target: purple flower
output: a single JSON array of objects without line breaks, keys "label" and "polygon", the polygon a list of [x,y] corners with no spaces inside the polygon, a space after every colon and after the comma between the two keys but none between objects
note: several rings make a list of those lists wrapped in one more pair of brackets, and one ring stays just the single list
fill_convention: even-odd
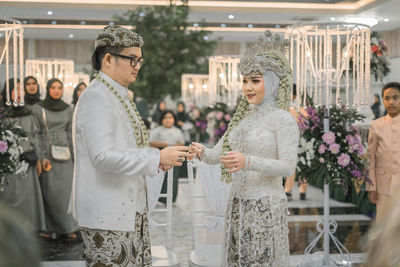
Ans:
[{"label": "purple flower", "polygon": [[339,165],[343,167],[346,167],[350,162],[350,156],[348,154],[342,153],[338,158],[337,160]]},{"label": "purple flower", "polygon": [[8,148],[8,144],[6,142],[2,141],[0,141],[0,153],[2,153],[6,152]]},{"label": "purple flower", "polygon": [[224,118],[225,120],[225,121],[229,122],[231,119],[231,115],[229,114],[225,114]]},{"label": "purple flower", "polygon": [[352,135],[348,135],[345,137],[347,142],[348,142],[349,145],[353,145],[356,144],[356,140]]},{"label": "purple flower", "polygon": [[365,154],[365,150],[364,146],[360,145],[359,149],[358,150],[358,155],[361,156]]},{"label": "purple flower", "polygon": [[324,154],[326,151],[327,147],[323,144],[321,144],[318,149],[319,154]]},{"label": "purple flower", "polygon": [[336,138],[334,133],[330,131],[331,132],[324,133],[322,137],[323,141],[327,144],[330,145],[334,143],[335,143],[335,138]]},{"label": "purple flower", "polygon": [[340,151],[340,145],[335,143],[333,145],[332,143],[329,147],[329,151],[333,154],[338,154]]}]

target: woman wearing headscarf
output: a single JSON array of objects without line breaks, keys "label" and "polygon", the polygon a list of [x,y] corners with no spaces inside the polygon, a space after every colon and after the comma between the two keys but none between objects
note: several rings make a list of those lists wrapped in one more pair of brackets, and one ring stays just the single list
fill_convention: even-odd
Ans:
[{"label": "woman wearing headscarf", "polygon": [[76,239],[77,224],[71,215],[67,213],[72,186],[73,172],[72,147],[72,138],[71,134],[73,109],[61,99],[63,94],[63,83],[59,80],[54,78],[48,81],[46,88],[46,98],[33,107],[33,112],[38,122],[41,135],[42,147],[44,153],[43,168],[44,172],[40,180],[42,189],[46,215],[46,224],[48,231],[70,240]]},{"label": "woman wearing headscarf", "polygon": [[25,95],[24,99],[25,103],[29,108],[40,101],[40,92],[38,83],[37,79],[33,76],[26,76],[24,80],[24,87]]},{"label": "woman wearing headscarf", "polygon": [[[9,93],[7,97],[6,85],[2,93],[5,110],[2,114],[2,119],[13,123],[17,126],[21,127],[25,133],[27,138],[18,139],[18,145],[22,146],[23,152],[21,158],[28,169],[19,174],[6,175],[6,179],[8,184],[4,191],[0,191],[0,199],[18,212],[33,226],[33,230],[36,232],[45,230],[45,219],[43,202],[41,189],[39,181],[39,176],[42,171],[40,160],[43,157],[40,149],[39,135],[37,125],[34,117],[30,109],[25,106],[13,105],[21,102],[21,97],[19,87],[21,82],[17,79],[17,90],[14,86],[14,79],[9,79]],[[9,98],[11,105],[5,105]]]},{"label": "woman wearing headscarf", "polygon": [[377,119],[381,117],[382,116],[381,107],[381,103],[379,94],[375,94],[374,97],[374,103],[371,107],[371,109],[374,115],[374,119]]},{"label": "woman wearing headscarf", "polygon": [[289,266],[289,255],[287,213],[287,199],[282,184],[282,176],[289,177],[294,173],[297,161],[297,151],[299,136],[299,130],[295,119],[289,111],[292,85],[292,71],[286,57],[278,48],[284,48],[287,42],[280,41],[279,35],[272,36],[271,32],[266,32],[267,42],[262,37],[255,46],[249,48],[240,59],[240,70],[243,77],[243,97],[233,118],[230,123],[226,132],[214,148],[210,149],[194,142],[191,147],[191,153],[197,153],[205,163],[214,164],[222,163],[221,178],[227,183],[232,183],[230,190],[225,220],[225,238],[222,261],[222,266],[265,266],[284,267]]},{"label": "woman wearing headscarf", "polygon": [[152,116],[152,121],[156,123],[159,123],[161,113],[165,110],[166,110],[166,108],[164,100],[160,100],[157,104],[156,110],[154,112]]},{"label": "woman wearing headscarf", "polygon": [[81,94],[85,89],[87,86],[84,82],[80,82],[75,88],[73,94],[73,101],[72,103],[74,106],[75,107],[78,101]]}]

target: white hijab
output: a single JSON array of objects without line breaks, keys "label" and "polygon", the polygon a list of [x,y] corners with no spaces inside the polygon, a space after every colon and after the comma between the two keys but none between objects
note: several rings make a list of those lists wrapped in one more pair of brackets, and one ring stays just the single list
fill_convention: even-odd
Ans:
[{"label": "white hijab", "polygon": [[265,90],[264,98],[260,104],[256,105],[256,107],[260,107],[264,105],[276,106],[276,102],[277,102],[280,79],[275,73],[275,72],[269,70],[263,75]]}]

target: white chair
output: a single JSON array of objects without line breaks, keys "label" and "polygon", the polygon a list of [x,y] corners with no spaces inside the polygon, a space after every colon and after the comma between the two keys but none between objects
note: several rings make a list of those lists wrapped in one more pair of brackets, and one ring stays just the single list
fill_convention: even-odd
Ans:
[{"label": "white chair", "polygon": [[[175,252],[172,248],[172,207],[173,185],[173,168],[168,171],[167,180],[167,193],[160,194],[161,187],[157,184],[149,185],[150,179],[147,180],[149,190],[153,189],[152,196],[149,200],[149,206],[151,206],[151,213],[165,213],[166,217],[164,222],[157,222],[153,221],[152,227],[165,227],[166,231],[165,246],[160,245],[151,247],[152,257],[152,266],[179,266],[178,258]],[[159,197],[163,197],[167,198],[166,208],[155,208],[155,204],[156,204]]]},{"label": "white chair", "polygon": [[[224,219],[228,194],[229,192],[229,186],[220,181],[220,172],[219,165],[209,165],[202,163],[196,163],[188,162],[188,173],[190,192],[190,203],[192,216],[193,238],[193,249],[190,255],[189,266],[206,266],[208,267],[221,265],[221,251],[223,239]],[[193,167],[197,167],[196,178],[195,180]]]}]

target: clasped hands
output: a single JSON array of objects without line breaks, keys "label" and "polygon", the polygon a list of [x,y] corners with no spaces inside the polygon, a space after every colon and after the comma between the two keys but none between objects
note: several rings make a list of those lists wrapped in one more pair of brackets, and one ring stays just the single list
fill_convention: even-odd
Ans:
[{"label": "clasped hands", "polygon": [[162,169],[163,171],[167,171],[173,167],[176,166],[182,166],[183,163],[189,155],[188,150],[189,152],[189,147],[187,146],[168,146],[160,151],[160,160],[159,169]]},{"label": "clasped hands", "polygon": [[[246,163],[246,156],[243,154],[239,152],[235,151],[229,151],[224,154],[224,155],[220,157],[221,162],[225,167],[229,173],[233,173],[238,171],[244,168]],[[199,143],[194,142],[193,141],[189,147],[188,159],[190,160],[197,156],[197,157],[201,158],[200,157],[204,151],[204,146]]]}]

